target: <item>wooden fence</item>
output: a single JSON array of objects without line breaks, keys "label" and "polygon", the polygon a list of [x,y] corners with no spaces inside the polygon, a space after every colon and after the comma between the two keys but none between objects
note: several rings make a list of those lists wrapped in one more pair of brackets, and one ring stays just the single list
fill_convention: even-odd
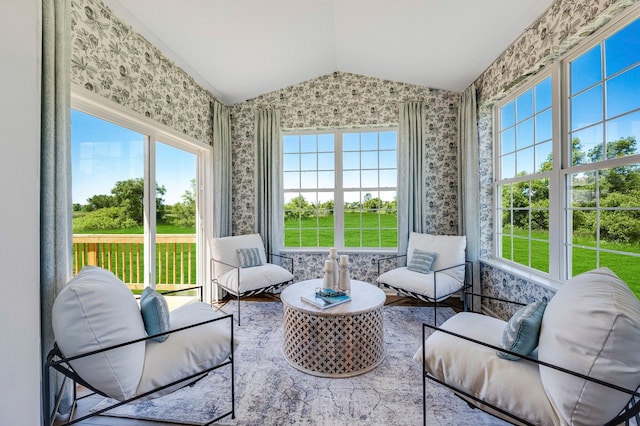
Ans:
[{"label": "wooden fence", "polygon": [[[132,289],[142,289],[144,285],[144,234],[73,234],[73,273],[75,274],[86,265],[98,266],[111,271]],[[156,239],[156,288],[160,290],[175,290],[196,284],[196,236],[192,234],[157,234]]]}]

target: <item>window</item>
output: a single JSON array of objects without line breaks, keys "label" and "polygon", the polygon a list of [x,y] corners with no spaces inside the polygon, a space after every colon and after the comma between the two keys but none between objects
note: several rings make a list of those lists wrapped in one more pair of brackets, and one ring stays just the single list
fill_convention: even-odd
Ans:
[{"label": "window", "polygon": [[546,273],[557,279],[566,279],[585,271],[599,267],[609,267],[640,295],[640,287],[637,278],[640,274],[640,151],[638,145],[640,134],[640,19],[618,25],[556,65],[551,73],[533,82],[497,107],[496,217],[501,225],[496,227],[497,257]]},{"label": "window", "polygon": [[74,230],[73,261],[75,274],[85,265],[100,266],[113,272],[133,289],[140,289],[146,285],[154,285],[160,289],[177,289],[204,281],[205,265],[203,240],[210,212],[200,211],[206,204],[199,201],[205,192],[197,190],[199,181],[204,187],[205,165],[209,148],[201,144],[156,128],[153,123],[131,118],[107,106],[103,107],[75,96],[72,112],[72,132],[73,226]]},{"label": "window", "polygon": [[397,131],[387,130],[344,131],[309,133],[286,133],[283,137],[284,232],[285,248],[335,247],[342,248],[392,248],[397,246]]}]

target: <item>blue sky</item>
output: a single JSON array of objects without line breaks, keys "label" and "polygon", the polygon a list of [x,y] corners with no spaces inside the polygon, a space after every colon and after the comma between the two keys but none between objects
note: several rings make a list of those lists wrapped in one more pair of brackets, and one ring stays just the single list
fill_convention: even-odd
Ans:
[{"label": "blue sky", "polygon": [[[86,199],[94,195],[109,194],[117,181],[143,177],[144,165],[144,135],[76,110],[72,110],[72,195],[73,203],[86,204]],[[159,142],[156,145],[156,161],[157,183],[165,187],[167,191],[164,196],[165,204],[171,205],[181,201],[185,191],[191,189],[191,181],[196,175],[196,155]]]}]

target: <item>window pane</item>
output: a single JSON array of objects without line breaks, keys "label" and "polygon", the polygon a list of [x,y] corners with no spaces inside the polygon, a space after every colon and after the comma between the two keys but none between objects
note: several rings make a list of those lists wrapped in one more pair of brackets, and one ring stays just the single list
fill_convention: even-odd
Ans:
[{"label": "window pane", "polygon": [[549,242],[536,241],[532,241],[531,260],[531,267],[537,270],[547,273],[549,272]]},{"label": "window pane", "polygon": [[286,171],[291,171],[300,170],[300,159],[298,154],[284,154],[283,166],[283,170]]},{"label": "window pane", "polygon": [[552,81],[551,77],[548,77],[537,85],[536,84],[535,91],[535,107],[536,114],[547,108],[550,108],[552,104]]},{"label": "window pane", "polygon": [[359,188],[360,186],[360,172],[358,171],[344,171],[343,174],[343,186],[346,188]]},{"label": "window pane", "polygon": [[314,189],[318,187],[317,174],[318,173],[314,171],[312,172],[303,172],[300,174],[301,178],[300,184],[300,188],[305,189]]},{"label": "window pane", "polygon": [[377,169],[378,167],[378,151],[364,152],[364,150],[361,154],[362,163],[361,164],[361,168],[364,169]]},{"label": "window pane", "polygon": [[300,180],[300,173],[298,172],[284,172],[283,175],[283,182],[284,189],[294,189],[299,188]]},{"label": "window pane", "polygon": [[318,169],[321,170],[334,170],[335,166],[334,154],[332,153],[320,153],[322,154],[318,154]]},{"label": "window pane", "polygon": [[379,132],[379,139],[380,149],[385,150],[389,149],[394,151],[397,149],[396,132],[394,131],[389,131],[385,132]]},{"label": "window pane", "polygon": [[605,56],[607,76],[610,76],[635,63],[640,61],[640,19],[635,21],[605,40]]},{"label": "window pane", "polygon": [[603,120],[602,105],[603,105],[602,90],[602,85],[597,85],[597,86],[571,99],[571,129],[578,129]]},{"label": "window pane", "polygon": [[517,166],[518,174],[530,174],[534,172],[534,151],[533,147],[522,150],[516,152],[517,157]]},{"label": "window pane", "polygon": [[550,141],[545,143],[536,145],[535,159],[536,157],[536,172],[547,171],[552,170],[553,159],[552,156],[552,142]]},{"label": "window pane", "polygon": [[512,127],[506,130],[501,133],[501,154],[507,154],[515,150],[515,128]]},{"label": "window pane", "polygon": [[332,134],[322,134],[318,135],[318,151],[321,152],[333,152],[334,150],[334,135]]},{"label": "window pane", "polygon": [[515,123],[515,103],[516,102],[512,101],[507,104],[501,108],[501,129],[505,129],[514,125]]},{"label": "window pane", "polygon": [[397,168],[397,164],[396,151],[381,151],[379,161],[380,168],[386,168],[395,169]]},{"label": "window pane", "polygon": [[283,147],[284,153],[292,153],[299,152],[300,150],[300,142],[299,136],[295,135],[284,135],[283,138]]},{"label": "window pane", "polygon": [[569,192],[570,196],[571,204],[574,207],[587,207],[595,205],[596,198],[595,175],[594,171],[589,173],[580,173],[571,175]]},{"label": "window pane", "polygon": [[537,115],[535,119],[535,134],[536,132],[535,141],[540,142],[552,139],[552,113],[550,109]]},{"label": "window pane", "polygon": [[313,153],[314,154],[301,154],[300,156],[300,160],[301,170],[317,170],[317,154]]},{"label": "window pane", "polygon": [[[637,279],[640,275],[640,257],[617,253],[601,252],[599,266],[602,267],[607,267],[617,274],[620,279],[626,283],[636,296],[640,295],[640,280]],[[628,252],[638,254],[640,251],[640,246],[636,245],[634,246],[630,246]]]},{"label": "window pane", "polygon": [[640,111],[634,113],[625,115],[614,120],[608,121],[606,131],[607,131],[606,140],[613,141],[623,139],[632,139],[636,141],[636,146],[632,153],[639,153],[637,144],[640,139]]},{"label": "window pane", "polygon": [[360,139],[359,133],[344,133],[342,139],[343,151],[358,151],[360,148],[359,137]]},{"label": "window pane", "polygon": [[510,154],[502,157],[501,162],[501,176],[503,179],[515,177],[516,175],[515,166],[515,154]]},{"label": "window pane", "polygon": [[318,173],[318,188],[333,189],[335,186],[335,173],[332,171],[322,171]]},{"label": "window pane", "polygon": [[572,276],[575,276],[581,273],[597,268],[597,251],[583,248],[572,247],[571,251],[572,267]]},{"label": "window pane", "polygon": [[607,81],[606,85],[607,93],[607,118],[612,117],[640,108],[640,65]]},{"label": "window pane", "polygon": [[571,89],[570,91],[572,95],[602,80],[601,63],[601,49],[599,44],[575,60],[570,65],[570,71]]},{"label": "window pane", "polygon": [[343,167],[345,170],[354,169],[360,169],[360,152],[343,152]]},{"label": "window pane", "polygon": [[519,96],[516,100],[516,105],[517,121],[519,122],[533,115],[533,90],[531,89]]},{"label": "window pane", "polygon": [[361,134],[361,149],[364,150],[378,150],[377,132],[366,132]]},{"label": "window pane", "polygon": [[394,168],[394,170],[380,170],[379,174],[380,178],[379,183],[380,181],[380,186],[385,187],[397,187],[397,172]]},{"label": "window pane", "polygon": [[378,170],[362,170],[361,175],[361,186],[364,188],[370,188],[379,186],[378,177]]},{"label": "window pane", "polygon": [[571,137],[573,146],[572,149],[572,165],[585,164],[600,161],[603,159],[602,154],[602,139],[603,141],[602,125],[596,125],[577,132],[572,132]]},{"label": "window pane", "polygon": [[518,149],[526,147],[533,145],[534,140],[533,125],[533,119],[529,119],[521,123],[516,126],[516,135],[517,133],[516,144]]},{"label": "window pane", "polygon": [[317,142],[316,135],[301,135],[301,152],[317,152]]}]

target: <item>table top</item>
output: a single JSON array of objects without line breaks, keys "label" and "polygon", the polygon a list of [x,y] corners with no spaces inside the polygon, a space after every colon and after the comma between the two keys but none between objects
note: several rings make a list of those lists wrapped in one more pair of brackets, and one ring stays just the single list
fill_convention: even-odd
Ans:
[{"label": "table top", "polygon": [[384,305],[386,298],[385,292],[373,284],[351,279],[351,301],[329,308],[323,310],[301,300],[301,296],[313,294],[317,288],[322,288],[323,279],[313,279],[311,280],[303,281],[287,286],[281,293],[281,301],[285,304],[295,309],[316,315],[325,316],[348,315],[358,314],[379,308]]}]

